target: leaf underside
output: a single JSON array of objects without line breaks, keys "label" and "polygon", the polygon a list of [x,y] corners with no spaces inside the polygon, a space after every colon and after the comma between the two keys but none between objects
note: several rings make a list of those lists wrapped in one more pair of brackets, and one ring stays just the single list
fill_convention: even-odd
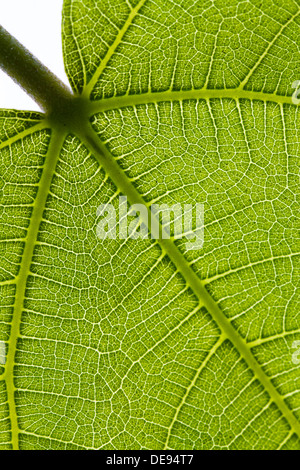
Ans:
[{"label": "leaf underside", "polygon": [[[66,71],[74,93],[82,95],[89,114],[78,117],[83,131],[78,135],[38,113],[4,110],[0,112],[0,338],[7,346],[7,363],[0,367],[0,448],[42,449],[300,449],[300,366],[292,362],[293,342],[300,339],[299,316],[299,182],[300,118],[298,108],[292,101],[292,83],[300,77],[299,47],[300,27],[299,1],[263,2],[167,0],[119,1],[65,0],[63,11],[63,48]],[[202,249],[186,251],[184,238],[164,244],[159,240],[110,239],[99,240],[96,233],[98,205],[108,203],[117,206],[121,194],[152,204],[205,204],[205,241]],[[93,138],[103,146],[107,160],[89,144]]]}]

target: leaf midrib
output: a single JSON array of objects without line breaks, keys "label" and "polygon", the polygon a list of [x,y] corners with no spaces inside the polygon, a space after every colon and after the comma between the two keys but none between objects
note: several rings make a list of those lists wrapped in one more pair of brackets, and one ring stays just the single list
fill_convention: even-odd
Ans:
[{"label": "leaf midrib", "polygon": [[[45,206],[56,165],[65,136],[65,130],[53,129],[50,138],[50,143],[47,152],[36,198],[33,205],[33,209],[26,238],[24,239],[25,244],[19,274],[15,277],[16,291],[9,343],[9,347],[5,366],[5,370],[0,379],[5,379],[9,408],[9,414],[11,422],[12,443],[13,449],[19,449],[19,430],[15,396],[16,388],[14,384],[14,373],[15,358],[17,350],[17,342],[20,335],[20,329],[22,313],[24,305],[26,286],[34,251]],[[39,125],[37,130],[49,129],[45,123]]]},{"label": "leaf midrib", "polygon": [[82,94],[85,98],[89,98],[89,96],[98,80],[105,68],[107,64],[121,42],[123,38],[129,27],[140,10],[143,6],[147,0],[140,0],[136,6],[132,8],[123,26],[119,31],[114,41],[107,51],[99,66],[94,73],[91,79],[88,83],[83,90]]},{"label": "leaf midrib", "polygon": [[160,102],[164,102],[190,100],[198,100],[202,99],[207,101],[211,99],[232,99],[236,101],[242,99],[254,101],[272,102],[281,106],[285,104],[295,106],[292,100],[292,96],[286,96],[256,91],[246,90],[239,88],[221,89],[210,89],[206,88],[190,90],[169,90],[161,92],[153,92],[137,94],[126,94],[121,96],[109,97],[96,101],[90,101],[87,113],[91,116],[98,112],[118,109],[126,107],[133,107],[139,105],[152,104]]}]

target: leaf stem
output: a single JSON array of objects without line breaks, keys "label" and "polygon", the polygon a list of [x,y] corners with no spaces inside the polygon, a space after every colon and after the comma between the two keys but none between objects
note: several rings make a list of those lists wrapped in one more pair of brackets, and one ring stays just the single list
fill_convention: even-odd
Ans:
[{"label": "leaf stem", "polygon": [[68,102],[74,98],[72,91],[57,77],[51,72],[4,28],[0,25],[0,67],[6,73],[32,97],[45,112],[50,113],[56,110],[60,110],[64,107],[66,102]]}]

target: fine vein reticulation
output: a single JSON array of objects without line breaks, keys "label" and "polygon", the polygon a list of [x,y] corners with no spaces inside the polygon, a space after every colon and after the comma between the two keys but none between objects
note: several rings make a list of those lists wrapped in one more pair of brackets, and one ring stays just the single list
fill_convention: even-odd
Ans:
[{"label": "fine vein reticulation", "polygon": [[[298,5],[291,2],[290,9],[280,13],[274,8],[274,25],[264,30],[265,39],[257,33],[256,52],[239,77],[233,58],[232,75],[221,66],[220,48],[226,52],[226,31],[235,32],[224,11],[215,36],[198,25],[199,19],[192,3],[185,8],[170,1],[170,15],[163,26],[172,32],[164,37],[155,9],[163,10],[159,2],[150,8],[147,2],[123,2],[119,13],[80,1],[67,1],[64,5],[64,49],[66,65],[74,95],[5,31],[0,30],[1,66],[27,90],[46,112],[43,116],[3,111],[1,145],[8,189],[15,184],[17,193],[2,192],[8,212],[20,200],[24,215],[13,212],[14,225],[4,218],[4,226],[15,227],[12,239],[4,238],[9,255],[3,258],[3,273],[0,283],[3,294],[3,325],[9,348],[3,375],[3,446],[18,448],[300,448],[298,367],[292,363],[291,343],[299,337],[295,289],[297,284],[297,179],[298,109],[287,94],[279,93],[286,67],[277,75],[281,77],[273,87],[256,85],[255,76],[264,63],[283,38],[289,40],[289,28],[298,26]],[[152,202],[204,202],[207,207],[204,250],[186,253],[182,244],[173,240],[95,240],[96,206],[106,201],[116,204],[119,193],[127,196],[130,204],[143,204],[149,209]],[[213,45],[199,89],[190,81],[192,58],[178,70],[182,58],[180,30],[172,31],[174,17],[183,11],[182,24],[190,19],[191,35],[203,33]],[[160,58],[154,32],[158,30],[167,50],[165,71],[159,67]],[[149,75],[134,71],[149,51]],[[99,37],[89,23],[103,27],[108,36]],[[21,168],[18,180],[10,169],[11,160]],[[189,55],[189,28],[184,28]],[[139,40],[147,36],[148,52]],[[78,34],[84,23],[89,33]],[[268,9],[261,17],[270,21]],[[17,248],[15,252],[9,247],[12,240]],[[129,49],[134,39],[138,49]],[[100,56],[91,53],[98,48]]]}]

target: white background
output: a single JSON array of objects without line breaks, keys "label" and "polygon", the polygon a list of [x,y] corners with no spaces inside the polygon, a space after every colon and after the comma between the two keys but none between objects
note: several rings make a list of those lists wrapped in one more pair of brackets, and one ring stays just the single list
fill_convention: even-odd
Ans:
[{"label": "white background", "polygon": [[[61,29],[61,15],[63,0],[0,0],[0,24],[14,36],[34,55],[66,84],[68,83],[64,68],[62,54]],[[35,110],[40,110],[39,106],[14,82],[0,69],[0,108],[12,109]]]}]

